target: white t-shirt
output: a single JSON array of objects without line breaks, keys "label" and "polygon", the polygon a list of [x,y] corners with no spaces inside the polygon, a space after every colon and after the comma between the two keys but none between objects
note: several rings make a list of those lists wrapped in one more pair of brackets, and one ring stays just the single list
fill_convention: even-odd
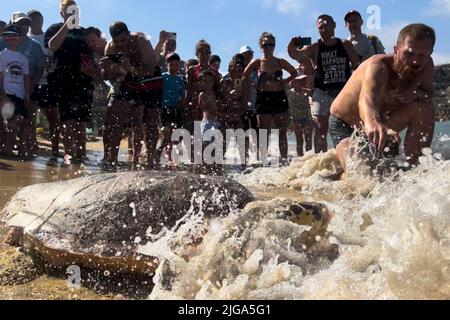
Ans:
[{"label": "white t-shirt", "polygon": [[3,88],[6,94],[14,95],[24,100],[25,94],[25,76],[30,74],[28,59],[22,54],[18,52],[5,49],[0,54],[0,70],[3,75]]},{"label": "white t-shirt", "polygon": [[45,47],[45,34],[36,35],[30,34],[27,36],[33,39],[39,43],[42,49],[45,56],[48,57],[47,60],[45,64],[44,71],[41,81],[38,83],[41,85],[46,85],[48,84],[47,79],[51,67],[49,62],[52,59],[48,59],[53,57],[53,53],[50,49]]},{"label": "white t-shirt", "polygon": [[385,49],[380,40],[378,38],[375,43],[376,47],[376,49],[374,46],[372,40],[370,40],[368,35],[363,33],[359,39],[352,40],[350,37],[349,39],[362,59],[362,61],[364,61],[378,53],[385,53]]}]

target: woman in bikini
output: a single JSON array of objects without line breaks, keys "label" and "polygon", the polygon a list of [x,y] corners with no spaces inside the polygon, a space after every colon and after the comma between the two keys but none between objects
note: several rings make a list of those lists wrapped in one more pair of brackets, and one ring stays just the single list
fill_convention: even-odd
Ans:
[{"label": "woman in bikini", "polygon": [[[261,129],[271,130],[272,121],[274,122],[275,128],[279,130],[279,145],[281,160],[282,164],[286,164],[288,156],[287,130],[289,122],[289,114],[288,116],[289,104],[285,89],[286,84],[293,80],[297,75],[297,71],[290,63],[283,59],[274,56],[275,46],[275,37],[270,33],[264,32],[260,38],[259,42],[263,55],[261,59],[256,59],[248,65],[244,73],[244,83],[248,84],[251,74],[256,71],[258,75],[257,94],[256,109],[259,127]],[[283,70],[287,71],[290,75],[289,79],[283,79]]]}]

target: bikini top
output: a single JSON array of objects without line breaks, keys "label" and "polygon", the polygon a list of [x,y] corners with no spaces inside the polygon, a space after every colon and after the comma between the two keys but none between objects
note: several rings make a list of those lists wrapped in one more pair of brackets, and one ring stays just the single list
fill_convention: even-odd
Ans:
[{"label": "bikini top", "polygon": [[275,71],[274,73],[270,73],[260,68],[258,71],[258,86],[260,86],[265,83],[269,81],[276,81],[281,82],[283,79],[283,72],[281,68],[280,60],[278,58],[277,60],[280,67],[280,70]]}]

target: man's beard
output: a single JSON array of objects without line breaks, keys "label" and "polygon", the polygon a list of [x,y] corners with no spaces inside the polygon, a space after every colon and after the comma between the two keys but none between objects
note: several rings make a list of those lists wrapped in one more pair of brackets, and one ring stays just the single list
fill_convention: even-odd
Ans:
[{"label": "man's beard", "polygon": [[406,82],[410,82],[414,80],[418,77],[419,73],[419,67],[415,68],[411,66],[404,64],[400,62],[395,62],[393,67],[395,72],[397,73],[400,79]]}]

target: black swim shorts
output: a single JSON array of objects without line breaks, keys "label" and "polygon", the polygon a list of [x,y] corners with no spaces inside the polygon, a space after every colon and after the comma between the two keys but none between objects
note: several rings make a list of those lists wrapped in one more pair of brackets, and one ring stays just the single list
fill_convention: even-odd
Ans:
[{"label": "black swim shorts", "polygon": [[351,137],[354,131],[354,129],[347,123],[341,119],[333,115],[331,115],[329,121],[329,132],[332,138],[335,149],[342,140],[343,140]]}]

